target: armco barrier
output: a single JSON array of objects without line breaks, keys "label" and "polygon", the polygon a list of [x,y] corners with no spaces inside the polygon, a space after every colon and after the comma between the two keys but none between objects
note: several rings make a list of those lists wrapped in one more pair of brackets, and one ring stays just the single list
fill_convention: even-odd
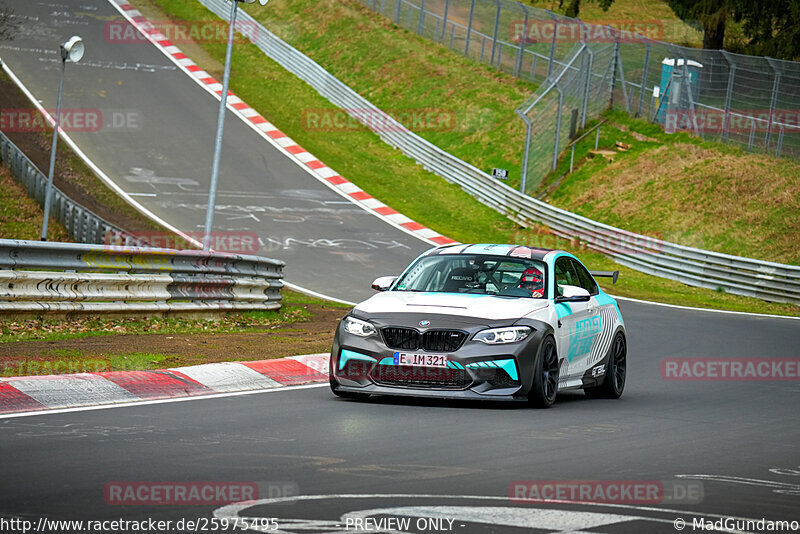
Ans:
[{"label": "armco barrier", "polygon": [[[104,237],[113,231],[116,235],[127,235],[124,231],[94,213],[71,199],[55,186],[52,189],[52,208],[51,215],[63,225],[71,237],[77,242],[99,244],[104,242]],[[44,206],[47,178],[30,160],[4,133],[0,132],[0,155],[3,163],[10,168],[13,177],[25,187],[29,196]]]},{"label": "armco barrier", "polygon": [[[643,272],[697,286],[772,301],[800,304],[800,267],[711,252],[675,244],[621,230],[560,209],[518,192],[471,165],[448,153],[410,131],[329,73],[321,66],[267,30],[245,12],[240,12],[237,24],[241,23],[245,34],[269,57],[310,85],[322,95],[368,127],[377,123],[383,126],[374,132],[387,143],[399,149],[427,169],[460,186],[480,201],[524,226],[539,221],[551,228],[555,234],[568,239],[579,239],[590,247],[615,259],[618,263]],[[230,5],[224,0],[197,0],[226,21]]]},{"label": "armco barrier", "polygon": [[27,312],[62,312],[81,311],[98,313],[115,312],[209,312],[244,310],[272,310],[281,308],[281,293],[284,262],[263,257],[227,254],[195,250],[179,250],[109,246],[0,239],[0,313]]}]

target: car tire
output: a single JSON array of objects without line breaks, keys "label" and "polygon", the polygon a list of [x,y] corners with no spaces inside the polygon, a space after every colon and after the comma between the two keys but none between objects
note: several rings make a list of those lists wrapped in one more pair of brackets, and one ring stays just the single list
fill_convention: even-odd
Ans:
[{"label": "car tire", "polygon": [[370,395],[366,393],[353,392],[337,390],[339,384],[333,376],[329,376],[329,381],[332,393],[337,396],[341,398],[362,400],[367,399]]},{"label": "car tire", "polygon": [[608,360],[606,372],[603,383],[599,386],[584,390],[589,397],[615,399],[620,397],[624,389],[627,369],[627,346],[625,337],[622,332],[618,332],[614,338]]},{"label": "car tire", "polygon": [[548,335],[543,340],[538,350],[534,364],[533,376],[531,388],[528,394],[528,400],[531,405],[540,408],[548,408],[554,403],[558,389],[559,367],[555,341],[553,337]]}]

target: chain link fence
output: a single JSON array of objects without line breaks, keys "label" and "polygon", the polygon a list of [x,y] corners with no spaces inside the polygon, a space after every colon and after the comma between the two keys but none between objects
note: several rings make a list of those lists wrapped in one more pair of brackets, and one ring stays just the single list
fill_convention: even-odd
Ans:
[{"label": "chain link fence", "polygon": [[576,129],[609,108],[626,110],[630,115],[661,124],[666,132],[687,131],[701,137],[738,145],[747,150],[800,159],[800,63],[680,46],[657,40],[669,33],[663,20],[621,21],[611,26],[594,25],[509,0],[360,0],[363,4],[408,29],[476,61],[489,64],[519,78],[541,84],[535,93],[516,110],[529,129],[523,155],[523,191],[533,191],[551,169]]}]

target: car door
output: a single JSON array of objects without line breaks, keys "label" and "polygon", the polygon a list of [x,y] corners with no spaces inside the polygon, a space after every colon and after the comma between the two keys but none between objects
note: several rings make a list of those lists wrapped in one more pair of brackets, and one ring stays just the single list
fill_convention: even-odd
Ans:
[{"label": "car door", "polygon": [[583,265],[577,260],[572,258],[573,267],[577,275],[580,287],[587,290],[591,296],[587,304],[585,321],[578,325],[581,337],[581,347],[579,352],[573,360],[576,374],[583,376],[586,370],[597,363],[603,357],[599,353],[599,346],[598,342],[603,332],[610,324],[603,320],[597,298],[599,288],[593,278]]},{"label": "car door", "polygon": [[[582,377],[595,334],[593,330],[590,308],[592,301],[585,302],[569,302],[559,303],[555,305],[559,323],[558,334],[558,348],[560,357],[566,357],[568,363],[560,369],[560,382],[564,383]],[[569,285],[582,287],[578,273],[571,257],[567,256],[561,256],[556,259],[554,265],[555,288],[558,295],[558,285]]]},{"label": "car door", "polygon": [[605,366],[598,365],[608,353],[616,327],[620,324],[618,312],[614,301],[605,295],[601,295],[597,283],[580,261],[573,259],[577,273],[581,282],[581,286],[588,291],[592,297],[589,303],[588,310],[592,323],[594,335],[590,353],[582,362],[584,370],[592,369],[590,375],[593,379],[605,373]]}]

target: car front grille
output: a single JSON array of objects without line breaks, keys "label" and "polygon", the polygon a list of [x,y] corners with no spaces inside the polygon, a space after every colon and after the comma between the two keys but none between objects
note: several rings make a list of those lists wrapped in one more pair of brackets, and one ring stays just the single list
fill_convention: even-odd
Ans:
[{"label": "car front grille", "polygon": [[372,372],[372,379],[380,385],[414,387],[419,388],[458,389],[464,389],[472,383],[468,374],[462,369],[458,369],[431,367],[399,366],[389,365],[378,365]]},{"label": "car front grille", "polygon": [[453,330],[432,330],[424,333],[422,337],[423,349],[433,351],[437,351],[452,352],[458,350],[464,342],[467,336],[464,332]]},{"label": "car front grille", "polygon": [[398,349],[417,350],[419,343],[419,334],[416,330],[407,328],[389,327],[381,329],[387,346],[393,349]]},{"label": "car front grille", "polygon": [[442,352],[453,352],[459,349],[463,344],[467,337],[467,333],[457,330],[430,330],[421,334],[416,330],[408,328],[394,327],[387,327],[382,329],[384,340],[387,346],[394,349],[416,350],[421,349],[429,351]]}]

